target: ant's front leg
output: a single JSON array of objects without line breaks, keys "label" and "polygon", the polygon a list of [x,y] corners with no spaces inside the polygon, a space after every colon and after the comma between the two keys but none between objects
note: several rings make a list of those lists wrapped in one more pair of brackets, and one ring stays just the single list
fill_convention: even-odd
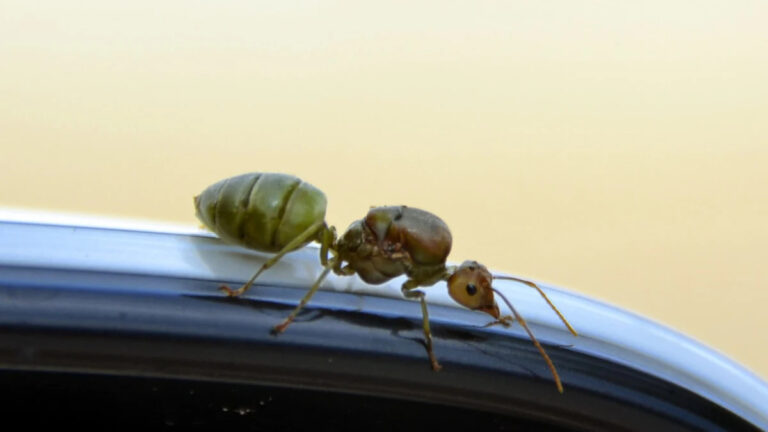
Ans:
[{"label": "ant's front leg", "polygon": [[426,346],[431,366],[434,371],[439,371],[442,367],[438,362],[433,350],[433,346],[432,335],[429,322],[429,318],[426,301],[425,300],[425,294],[421,291],[415,290],[420,284],[413,279],[408,279],[401,287],[402,294],[407,298],[420,300],[422,312],[423,324],[423,330],[425,338]]},{"label": "ant's front leg", "polygon": [[501,325],[506,328],[509,328],[515,320],[513,316],[511,315],[505,315],[507,316],[503,316],[496,320],[488,323],[482,326],[481,328],[488,328],[497,325]]}]

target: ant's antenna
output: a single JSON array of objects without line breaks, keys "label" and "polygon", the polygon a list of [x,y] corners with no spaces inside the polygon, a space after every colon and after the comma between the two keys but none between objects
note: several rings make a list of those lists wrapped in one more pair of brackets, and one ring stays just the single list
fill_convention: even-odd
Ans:
[{"label": "ant's antenna", "polygon": [[527,280],[508,276],[501,276],[493,275],[494,279],[510,280],[520,282],[536,289],[555,312],[559,317],[564,324],[568,329],[574,336],[578,336],[578,334],[575,330],[561,313],[550,300],[539,286],[532,282]]},{"label": "ant's antenna", "polygon": [[554,365],[542,346],[540,344],[531,331],[523,318],[516,310],[503,294],[498,289],[493,288],[491,289],[500,296],[512,312],[516,319],[522,326],[528,334],[533,343],[538,349],[548,366],[554,378],[558,390],[562,395],[563,391],[563,387],[559,376]]}]

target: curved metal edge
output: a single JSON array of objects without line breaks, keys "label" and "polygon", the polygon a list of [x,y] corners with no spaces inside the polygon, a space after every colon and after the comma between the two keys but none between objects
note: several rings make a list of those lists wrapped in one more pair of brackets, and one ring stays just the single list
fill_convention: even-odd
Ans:
[{"label": "curved metal edge", "polygon": [[435,348],[445,367],[439,374],[430,370],[423,347],[418,304],[404,300],[367,298],[381,310],[397,311],[399,317],[383,317],[355,304],[358,295],[323,291],[286,333],[274,337],[266,330],[288,312],[304,289],[259,286],[263,299],[227,299],[215,294],[198,294],[215,291],[216,283],[163,277],[59,270],[0,267],[0,365],[5,369],[108,374],[119,376],[147,376],[312,388],[351,394],[363,394],[473,409],[586,430],[755,430],[748,422],[696,394],[642,372],[555,345],[547,348],[554,361],[560,365],[567,393],[558,394],[536,349],[526,339],[494,333],[478,326],[455,325],[476,316],[471,312],[433,306]]},{"label": "curved metal edge", "polygon": [[[724,356],[683,335],[639,316],[577,294],[543,285],[549,296],[580,333],[578,338],[570,337],[562,328],[561,324],[536,293],[523,285],[501,281],[499,288],[508,292],[542,341],[569,346],[573,350],[630,366],[686,388],[730,410],[758,426],[768,430],[768,413],[763,409],[768,398],[768,386],[753,374]],[[211,235],[194,229],[164,231],[139,223],[133,228],[124,219],[111,228],[109,219],[84,219],[79,225],[73,216],[65,219],[40,213],[33,217],[0,211],[0,264],[24,267],[45,266],[64,269],[134,273],[236,283],[246,280],[263,261],[266,255],[224,245]],[[316,248],[309,247],[290,254],[262,276],[259,283],[264,285],[304,287],[312,283],[320,270]],[[330,277],[322,289],[399,298],[401,278],[376,287],[365,284],[355,277]],[[427,292],[430,303],[457,307],[444,290],[434,287]]]}]

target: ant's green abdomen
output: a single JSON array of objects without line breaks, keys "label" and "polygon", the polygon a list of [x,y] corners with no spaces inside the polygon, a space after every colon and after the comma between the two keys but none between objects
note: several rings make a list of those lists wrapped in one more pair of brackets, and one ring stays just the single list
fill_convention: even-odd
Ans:
[{"label": "ant's green abdomen", "polygon": [[[292,175],[276,173],[249,173],[222,180],[210,186],[194,199],[197,216],[205,226],[226,242],[265,252],[278,252],[313,224],[324,220],[327,202],[324,193],[310,184]],[[310,239],[301,246],[315,239]]]}]

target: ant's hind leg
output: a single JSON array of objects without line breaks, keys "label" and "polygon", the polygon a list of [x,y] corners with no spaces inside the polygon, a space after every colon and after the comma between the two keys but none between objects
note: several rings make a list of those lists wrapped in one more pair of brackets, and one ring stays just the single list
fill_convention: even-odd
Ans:
[{"label": "ant's hind leg", "polygon": [[313,224],[298,236],[292,240],[275,255],[266,261],[252,277],[242,286],[238,290],[234,290],[223,284],[219,289],[227,293],[231,297],[236,297],[241,295],[249,289],[260,274],[274,265],[286,254],[294,250],[311,239],[325,226],[325,221],[320,221]]},{"label": "ant's hind leg", "polygon": [[417,298],[420,300],[423,319],[423,327],[428,355],[430,360],[431,366],[434,371],[439,371],[442,367],[438,362],[435,356],[433,349],[432,334],[430,329],[429,318],[424,291],[413,291],[419,284],[411,278],[402,285],[401,291],[406,298],[413,299]]},{"label": "ant's hind leg", "polygon": [[324,226],[322,230],[320,231],[318,236],[318,240],[321,246],[320,251],[320,260],[322,265],[326,266],[329,260],[328,256],[330,251],[335,254],[336,241],[337,237],[335,226],[327,227]]}]

